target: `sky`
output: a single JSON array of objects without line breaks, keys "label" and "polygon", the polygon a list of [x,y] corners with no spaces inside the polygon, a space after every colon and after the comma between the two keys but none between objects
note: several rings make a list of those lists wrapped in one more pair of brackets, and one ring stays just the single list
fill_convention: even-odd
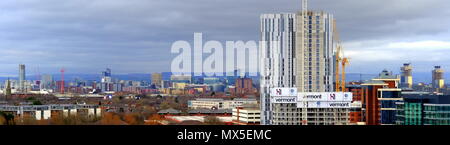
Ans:
[{"label": "sky", "polygon": [[[171,54],[170,50],[172,43],[178,40],[192,41],[195,32],[202,32],[204,41],[210,40],[227,41],[250,40],[259,41],[259,18],[261,14],[270,13],[297,12],[301,7],[301,0],[19,0],[0,0],[0,76],[16,76],[18,71],[18,64],[27,64],[27,74],[57,74],[60,68],[65,68],[67,73],[99,73],[108,67],[112,69],[114,73],[141,73],[164,72],[170,71],[170,63],[177,54]],[[350,58],[349,73],[375,74],[384,69],[398,72],[403,63],[412,62],[415,72],[422,73],[430,73],[434,65],[440,65],[445,69],[450,67],[450,38],[450,1],[446,0],[309,0],[309,9],[325,11],[333,14],[337,21],[337,25],[345,50],[344,54]]]}]

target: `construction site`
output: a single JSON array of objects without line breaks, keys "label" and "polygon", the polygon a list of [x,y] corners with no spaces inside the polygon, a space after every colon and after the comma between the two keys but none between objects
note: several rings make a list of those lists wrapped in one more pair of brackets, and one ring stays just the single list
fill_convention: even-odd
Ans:
[{"label": "construction site", "polygon": [[[302,10],[296,13],[264,14],[261,16],[262,28],[262,41],[280,42],[283,44],[280,48],[272,47],[263,48],[263,59],[268,59],[272,63],[263,63],[261,86],[261,99],[262,109],[261,116],[262,120],[261,124],[268,125],[345,125],[349,124],[350,107],[352,102],[352,93],[346,93],[346,68],[349,64],[350,58],[345,57],[344,50],[336,24],[336,20],[332,14],[322,11],[313,11],[308,9],[308,0],[302,0]],[[297,103],[287,102],[278,102],[273,100],[279,98],[292,98]],[[299,92],[294,94],[285,93],[281,93],[283,89],[291,90],[291,92]],[[301,97],[314,96],[308,100]],[[346,98],[340,100],[334,99],[336,97]],[[273,45],[277,44],[268,44],[268,46]],[[277,91],[279,94],[272,93]]]}]

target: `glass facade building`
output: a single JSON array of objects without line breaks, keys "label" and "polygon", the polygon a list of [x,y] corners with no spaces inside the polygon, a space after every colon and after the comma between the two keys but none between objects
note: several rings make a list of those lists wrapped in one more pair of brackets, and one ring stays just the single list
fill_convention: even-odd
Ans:
[{"label": "glass facade building", "polygon": [[402,101],[403,99],[400,94],[401,94],[401,89],[395,88],[384,88],[382,89],[378,89],[378,93],[379,98],[378,98],[380,106],[380,121],[381,125],[395,125],[396,123],[396,104],[394,103]]},{"label": "glass facade building", "polygon": [[425,107],[424,114],[424,125],[450,125],[450,104],[424,104],[424,109]]},{"label": "glass facade building", "polygon": [[422,104],[420,103],[411,103],[405,102],[407,103],[402,102],[398,102],[397,105],[397,113],[396,115],[397,119],[396,124],[399,125],[422,125],[422,119],[423,121],[422,114]]},{"label": "glass facade building", "polygon": [[396,118],[397,116],[396,123],[398,125],[450,125],[450,96],[446,95],[436,95],[423,94],[419,95],[403,95],[404,101],[402,102],[396,102]]}]

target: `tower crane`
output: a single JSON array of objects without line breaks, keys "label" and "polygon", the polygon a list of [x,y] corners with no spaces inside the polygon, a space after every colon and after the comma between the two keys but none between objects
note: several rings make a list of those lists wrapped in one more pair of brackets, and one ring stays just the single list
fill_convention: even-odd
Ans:
[{"label": "tower crane", "polygon": [[307,12],[307,6],[308,0],[302,0],[302,10],[303,12]]},{"label": "tower crane", "polygon": [[61,84],[60,89],[60,93],[63,94],[65,93],[64,86],[65,88],[64,77],[65,69],[63,68],[62,67],[60,71],[61,73],[61,82],[60,86]]},{"label": "tower crane", "polygon": [[[335,63],[335,91],[338,92],[345,92],[346,90],[346,86],[345,88],[346,80],[345,82],[346,76],[346,71],[345,69],[349,63],[349,58],[345,57],[344,56],[343,51],[343,47],[342,47],[340,38],[339,33],[336,26],[336,20],[333,20],[333,30],[334,34],[333,37],[334,41],[336,41]],[[340,67],[342,67],[342,72],[340,72]]]},{"label": "tower crane", "polygon": [[342,64],[342,79],[340,83],[341,83],[341,87],[343,93],[344,92],[346,91],[345,83],[346,85],[346,67],[349,63],[349,58],[345,57],[342,59],[341,66]]}]

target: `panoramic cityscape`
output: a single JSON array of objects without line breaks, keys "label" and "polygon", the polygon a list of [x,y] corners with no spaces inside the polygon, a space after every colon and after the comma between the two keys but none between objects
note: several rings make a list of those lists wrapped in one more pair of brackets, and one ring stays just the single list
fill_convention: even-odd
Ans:
[{"label": "panoramic cityscape", "polygon": [[[48,40],[44,43],[25,45],[13,44],[12,39],[26,39],[8,35],[0,38],[1,50],[5,49],[6,55],[11,54],[7,59],[14,59],[15,54],[20,54],[21,61],[0,60],[5,67],[0,71],[0,125],[450,125],[450,88],[446,79],[446,69],[450,67],[447,62],[445,53],[450,46],[450,40],[442,40],[432,39],[430,33],[413,39],[424,39],[411,42],[389,42],[376,38],[357,42],[361,36],[351,36],[350,31],[362,31],[358,24],[349,24],[351,19],[337,14],[351,15],[353,12],[344,12],[334,13],[339,6],[332,10],[327,6],[320,7],[321,1],[294,0],[281,2],[293,6],[280,12],[275,8],[261,10],[249,20],[242,21],[243,25],[248,25],[259,31],[252,36],[242,35],[238,32],[236,36],[223,32],[223,36],[210,36],[219,32],[202,33],[202,25],[187,25],[183,27],[192,27],[193,31],[181,31],[179,27],[156,38],[150,42],[142,40],[135,43],[148,44],[160,47],[165,46],[164,51],[147,51],[139,46],[138,50],[127,49],[120,41],[134,38],[138,35],[124,34],[122,39],[106,34],[86,34],[95,37],[112,37],[106,46],[121,47],[117,49],[79,53],[67,61],[76,45],[80,47],[104,47],[103,42],[88,44],[60,44],[62,48],[55,52],[68,50],[63,54],[42,50],[33,52],[25,48],[35,46],[41,49],[73,39],[56,32],[41,35],[61,35],[65,40]],[[222,31],[229,31],[234,27],[240,32],[239,24],[231,24],[221,21],[214,24],[219,28],[231,25]],[[182,33],[180,37],[164,39],[172,45],[163,45],[156,41],[171,36],[178,31]],[[115,31],[123,27],[118,24],[98,29]],[[416,53],[412,51],[428,46],[432,54],[426,54],[421,50]],[[383,33],[394,33],[395,28],[384,30],[371,30]],[[130,31],[140,33],[138,29],[125,28],[117,32]],[[174,12],[170,19],[176,19],[184,16]],[[89,38],[72,38],[76,41],[87,42]],[[4,31],[5,22],[0,20],[0,31]],[[375,37],[378,33],[367,33],[367,37]],[[408,2],[401,0],[393,4],[401,5]],[[45,19],[42,13],[36,13],[37,17]],[[192,18],[191,23],[203,23]],[[16,52],[10,47],[17,47],[21,50]],[[74,24],[68,27],[77,27],[84,24]],[[106,57],[110,53],[115,53],[114,57]],[[129,13],[139,13],[139,8]],[[408,21],[398,21],[399,25]],[[161,23],[168,21],[160,18]],[[389,49],[399,48],[394,52]],[[43,59],[47,56],[53,60]],[[377,45],[384,42],[388,44]],[[402,53],[408,54],[406,58]],[[444,31],[449,32],[448,27]]]}]

